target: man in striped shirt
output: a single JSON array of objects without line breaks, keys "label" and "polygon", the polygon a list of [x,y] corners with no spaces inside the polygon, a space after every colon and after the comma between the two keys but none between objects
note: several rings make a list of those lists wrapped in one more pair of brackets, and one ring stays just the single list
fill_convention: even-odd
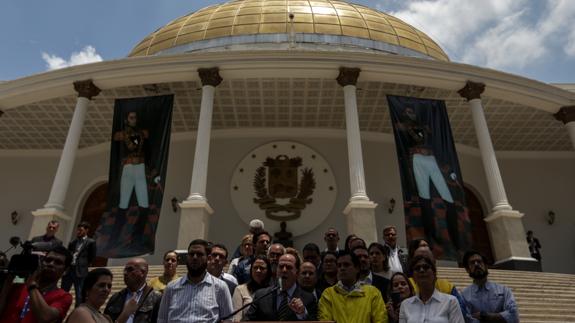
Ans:
[{"label": "man in striped shirt", "polygon": [[225,282],[211,275],[207,272],[207,258],[211,251],[208,242],[204,240],[198,239],[191,242],[188,248],[187,266],[188,270],[187,276],[182,277],[170,283],[165,289],[158,316],[158,322],[162,323],[173,322],[214,323],[227,316],[233,311],[232,305],[232,301],[228,287]]}]

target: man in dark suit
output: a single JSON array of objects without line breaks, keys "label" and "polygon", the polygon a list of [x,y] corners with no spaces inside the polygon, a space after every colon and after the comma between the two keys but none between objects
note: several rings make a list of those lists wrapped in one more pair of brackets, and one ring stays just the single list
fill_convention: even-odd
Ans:
[{"label": "man in dark suit", "polygon": [[81,222],[77,227],[76,238],[68,244],[68,249],[73,255],[72,265],[66,274],[62,279],[61,288],[68,292],[73,285],[75,290],[76,306],[78,306],[81,302],[81,293],[83,281],[87,274],[90,265],[96,256],[96,241],[87,236],[90,229],[90,224],[87,222]]},{"label": "man in dark suit", "polygon": [[[246,314],[247,321],[296,321],[300,320],[311,321],[317,320],[317,304],[313,295],[301,289],[297,284],[297,280],[300,266],[299,260],[290,254],[285,254],[280,257],[278,267],[278,287],[271,287],[259,290],[253,295],[254,302]],[[271,294],[266,296],[269,292]]]},{"label": "man in dark suit", "polygon": [[55,236],[58,230],[60,225],[57,220],[50,220],[47,225],[45,235],[37,236],[31,239],[33,250],[45,253],[49,251],[54,249],[57,245],[62,245],[62,241]]},{"label": "man in dark suit", "polygon": [[387,292],[390,281],[386,278],[372,273],[370,267],[370,260],[368,250],[363,246],[358,246],[352,249],[352,251],[360,260],[360,281],[364,284],[371,285],[375,287],[380,291],[384,301],[387,303],[388,301]]}]

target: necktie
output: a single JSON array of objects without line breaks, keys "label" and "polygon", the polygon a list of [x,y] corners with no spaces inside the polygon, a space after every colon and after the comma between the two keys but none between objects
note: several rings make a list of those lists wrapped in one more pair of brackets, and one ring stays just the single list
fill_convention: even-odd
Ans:
[{"label": "necktie", "polygon": [[291,310],[288,305],[288,295],[286,291],[282,291],[280,294],[282,297],[279,308],[278,313],[278,317],[280,321],[288,321]]}]

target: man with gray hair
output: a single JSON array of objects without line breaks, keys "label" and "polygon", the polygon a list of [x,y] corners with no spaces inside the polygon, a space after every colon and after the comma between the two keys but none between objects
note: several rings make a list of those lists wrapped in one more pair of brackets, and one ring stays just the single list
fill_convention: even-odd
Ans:
[{"label": "man with gray hair", "polygon": [[56,220],[50,220],[47,225],[45,235],[37,236],[31,239],[32,245],[34,251],[47,252],[53,249],[59,245],[63,245],[62,241],[55,236],[61,224]]},{"label": "man with gray hair", "polygon": [[112,295],[105,309],[104,313],[112,318],[114,322],[118,321],[123,322],[133,323],[156,322],[162,294],[146,284],[146,280],[148,272],[148,264],[144,258],[133,258],[128,261],[124,267],[123,277],[126,288]]}]

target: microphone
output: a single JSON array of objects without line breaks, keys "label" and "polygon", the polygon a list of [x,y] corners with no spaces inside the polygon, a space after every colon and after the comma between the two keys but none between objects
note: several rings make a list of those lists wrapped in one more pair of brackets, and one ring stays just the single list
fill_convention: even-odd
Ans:
[{"label": "microphone", "polygon": [[272,288],[264,294],[258,297],[253,299],[252,302],[247,303],[238,309],[234,311],[220,320],[222,322],[234,316],[241,311],[257,302],[262,299],[282,289],[283,283],[282,284],[282,279],[280,278],[277,285]]},{"label": "microphone", "polygon": [[278,279],[278,288],[280,291],[284,289],[283,286],[283,279],[284,278],[280,277]]}]

